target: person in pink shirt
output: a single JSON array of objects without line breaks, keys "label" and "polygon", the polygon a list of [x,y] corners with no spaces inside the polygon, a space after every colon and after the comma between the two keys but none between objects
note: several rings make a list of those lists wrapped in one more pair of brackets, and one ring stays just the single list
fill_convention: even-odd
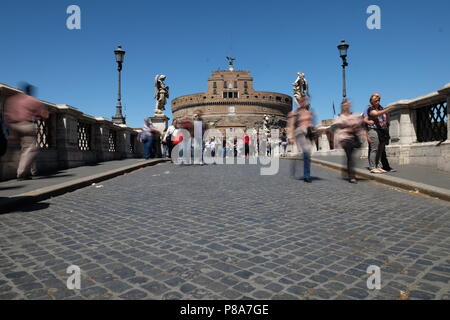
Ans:
[{"label": "person in pink shirt", "polygon": [[17,172],[17,180],[27,180],[31,179],[32,174],[36,174],[36,168],[34,163],[39,149],[37,146],[37,130],[36,121],[46,119],[50,116],[48,110],[42,102],[33,97],[34,87],[28,84],[24,85],[23,93],[17,94],[7,99],[5,105],[5,120],[10,130],[12,135],[20,139],[21,147],[21,154]]},{"label": "person in pink shirt", "polygon": [[361,114],[355,114],[351,113],[351,105],[348,100],[344,100],[341,105],[341,113],[335,120],[331,128],[335,130],[335,135],[336,139],[345,152],[347,159],[347,163],[348,181],[351,183],[357,183],[354,168],[353,152],[357,148],[361,148],[361,136],[363,136],[363,128],[364,120]]}]

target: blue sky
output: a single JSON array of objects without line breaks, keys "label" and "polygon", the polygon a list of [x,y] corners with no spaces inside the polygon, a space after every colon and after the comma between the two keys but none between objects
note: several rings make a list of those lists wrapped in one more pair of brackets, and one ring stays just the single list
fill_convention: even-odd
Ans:
[{"label": "blue sky", "polygon": [[[348,97],[353,101],[353,111],[362,112],[372,91],[382,92],[382,104],[427,94],[450,82],[450,28],[448,24],[450,0],[412,1],[378,1],[374,0],[312,1],[211,0],[173,1],[136,0],[122,1],[90,0],[35,0],[31,1],[3,0],[0,15],[0,26],[2,33],[0,56],[0,82],[15,86],[21,81],[29,81],[39,88],[38,97],[47,101],[71,105],[88,114],[110,118],[114,115],[117,96],[117,72],[113,50],[120,44],[126,51],[123,73],[123,105],[128,125],[139,128],[145,116],[154,115],[153,79],[156,74],[167,74],[166,85],[170,85],[170,101],[178,96],[206,91],[207,79],[212,71],[227,68],[226,55],[236,57],[235,68],[252,72],[255,90],[274,91],[291,95],[296,72],[304,72],[310,84],[313,107],[321,120],[333,117],[332,102],[339,108],[342,86],[341,62],[336,46],[343,38],[350,44],[347,74]],[[73,3],[81,7],[81,30],[66,29],[67,7]],[[373,4],[381,6],[381,30],[370,30],[366,27],[367,7]],[[170,108],[165,113],[171,118]]]}]

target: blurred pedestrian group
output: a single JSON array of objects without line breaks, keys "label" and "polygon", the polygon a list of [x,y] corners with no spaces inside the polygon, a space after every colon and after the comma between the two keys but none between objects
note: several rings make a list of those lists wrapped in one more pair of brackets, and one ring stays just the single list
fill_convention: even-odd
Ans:
[{"label": "blurred pedestrian group", "polygon": [[[359,114],[351,112],[351,102],[344,99],[341,105],[341,111],[328,131],[316,129],[314,113],[311,108],[308,95],[298,95],[294,98],[299,107],[289,113],[287,127],[282,129],[278,141],[272,141],[270,136],[261,139],[257,139],[245,129],[238,142],[238,137],[227,138],[223,137],[205,137],[206,126],[201,110],[196,111],[192,118],[188,117],[173,120],[161,138],[161,133],[154,125],[149,117],[145,118],[142,129],[138,136],[138,140],[143,144],[143,155],[144,159],[163,157],[173,158],[173,150],[179,143],[183,147],[176,149],[182,157],[183,152],[190,151],[195,164],[205,165],[203,154],[213,158],[217,156],[249,158],[259,152],[259,144],[261,140],[267,147],[267,156],[272,155],[271,144],[278,143],[281,157],[286,157],[288,146],[295,144],[302,154],[303,166],[303,180],[308,183],[312,183],[311,168],[311,155],[319,134],[325,133],[334,135],[334,142],[344,150],[346,159],[346,177],[350,183],[357,183],[354,156],[355,150],[363,145],[365,139],[368,143],[368,168],[372,174],[378,174],[396,171],[390,166],[386,152],[386,147],[390,142],[389,129],[390,120],[389,113],[389,108],[383,108],[380,103],[382,96],[378,93],[373,93],[369,99],[369,104],[363,113]],[[26,180],[37,174],[36,159],[39,149],[37,145],[37,122],[49,118],[49,113],[44,104],[34,97],[34,87],[28,84],[24,84],[21,93],[8,98],[5,103],[4,112],[4,121],[0,121],[0,156],[4,155],[7,150],[8,141],[16,139],[21,144],[21,153],[17,173],[17,179]],[[221,149],[223,154],[218,155]]]}]

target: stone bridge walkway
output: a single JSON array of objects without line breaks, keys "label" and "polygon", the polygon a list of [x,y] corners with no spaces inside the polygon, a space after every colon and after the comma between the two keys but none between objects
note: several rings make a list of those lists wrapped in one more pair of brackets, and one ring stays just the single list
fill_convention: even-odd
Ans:
[{"label": "stone bridge walkway", "polygon": [[[176,166],[166,163],[140,170],[0,216],[0,299],[398,299],[450,299],[450,203],[418,196],[367,181],[354,185],[342,180],[337,172],[313,165],[314,183],[308,184],[291,178],[289,167],[295,161],[281,161],[281,170],[276,176],[260,176],[258,166],[242,165]],[[81,290],[67,290],[67,268],[70,264],[81,267]],[[366,283],[369,264],[381,267],[381,290],[369,290]]]}]

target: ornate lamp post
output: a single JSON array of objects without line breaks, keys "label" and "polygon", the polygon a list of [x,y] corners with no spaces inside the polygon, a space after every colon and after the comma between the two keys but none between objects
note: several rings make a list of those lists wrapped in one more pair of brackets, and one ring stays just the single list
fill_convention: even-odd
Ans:
[{"label": "ornate lamp post", "polygon": [[116,107],[116,113],[114,117],[112,118],[112,122],[118,124],[125,124],[125,118],[122,114],[121,93],[121,76],[122,66],[124,59],[125,52],[120,45],[114,52],[116,58],[116,62],[118,63],[118,99]]},{"label": "ornate lamp post", "polygon": [[349,47],[349,45],[344,41],[346,40],[342,40],[340,44],[337,46],[339,50],[340,56],[341,57],[343,62],[342,66],[343,70],[343,100],[345,100],[347,95],[346,92],[346,84],[345,67],[349,66],[348,65],[346,58],[347,56],[347,51]]}]

